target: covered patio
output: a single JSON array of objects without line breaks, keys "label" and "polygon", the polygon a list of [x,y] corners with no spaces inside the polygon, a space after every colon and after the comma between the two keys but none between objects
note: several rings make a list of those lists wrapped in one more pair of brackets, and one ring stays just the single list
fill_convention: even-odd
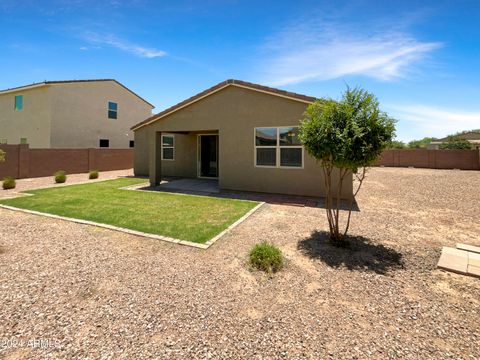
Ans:
[{"label": "covered patio", "polygon": [[[162,184],[166,188],[184,190],[196,190],[204,192],[218,192],[219,164],[219,134],[218,130],[190,131],[178,131],[154,132],[150,141],[149,160],[149,177],[151,186],[156,186]],[[195,182],[194,179],[188,183],[184,181],[178,182],[178,178],[173,185],[167,180],[168,184],[161,183],[166,179],[171,177],[193,178],[211,180],[203,182],[199,181]],[[205,189],[206,184],[210,185]]]},{"label": "covered patio", "polygon": [[167,191],[183,193],[200,194],[216,194],[220,193],[218,184],[218,180],[214,179],[202,179],[180,178],[173,178],[171,179],[163,179],[161,183],[156,187],[161,191]]}]

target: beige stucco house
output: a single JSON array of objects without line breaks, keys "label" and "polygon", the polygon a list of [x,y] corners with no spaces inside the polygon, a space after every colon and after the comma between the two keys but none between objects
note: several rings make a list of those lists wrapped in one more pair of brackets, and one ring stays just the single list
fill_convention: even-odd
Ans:
[{"label": "beige stucco house", "polygon": [[14,144],[28,143],[31,148],[96,148],[100,147],[119,148],[134,147],[133,134],[129,127],[150,116],[154,106],[117,81],[112,79],[94,80],[47,81],[0,91],[0,143]]},{"label": "beige stucco house", "polygon": [[[315,98],[237,80],[227,80],[151,117],[132,127],[135,134],[135,157],[134,166],[135,174],[139,176],[149,176],[151,185],[158,185],[163,176],[218,179],[219,189],[315,196],[324,196],[323,175],[322,170],[316,160],[307,154],[297,136],[299,124],[306,108]],[[347,181],[342,196],[347,199],[352,194],[351,181]]]},{"label": "beige stucco house", "polygon": [[[480,150],[480,131],[478,130],[474,130],[472,131],[468,131],[454,135],[457,139],[465,140],[469,142],[472,150]],[[432,150],[438,150],[442,144],[447,142],[449,141],[449,137],[444,137],[446,138],[439,139],[428,144],[427,145],[427,149]]]}]

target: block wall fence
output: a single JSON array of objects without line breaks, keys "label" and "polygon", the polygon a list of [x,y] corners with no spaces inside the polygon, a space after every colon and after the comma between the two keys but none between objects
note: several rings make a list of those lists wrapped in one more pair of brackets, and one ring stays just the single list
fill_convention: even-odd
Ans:
[{"label": "block wall fence", "polygon": [[25,178],[51,176],[58,170],[64,170],[68,173],[85,173],[91,170],[105,171],[125,169],[133,168],[133,149],[30,149],[27,143],[18,145],[0,145],[0,149],[6,152],[6,161],[0,164],[0,179],[8,175],[17,179]]},{"label": "block wall fence", "polygon": [[[85,173],[91,170],[107,171],[133,168],[134,156],[133,149],[30,149],[27,143],[18,145],[0,145],[0,149],[6,152],[6,161],[0,164],[0,179],[6,176],[11,176],[17,179],[35,177],[51,176],[55,171],[64,170],[68,173]],[[443,169],[480,170],[480,152],[476,150],[436,150],[417,149],[413,150],[385,150],[375,164],[376,166],[397,167],[407,167]]]},{"label": "block wall fence", "polygon": [[480,170],[480,151],[476,150],[438,150],[416,149],[410,150],[385,150],[375,165],[379,166],[396,167],[416,167],[421,168],[444,169],[479,170]]}]

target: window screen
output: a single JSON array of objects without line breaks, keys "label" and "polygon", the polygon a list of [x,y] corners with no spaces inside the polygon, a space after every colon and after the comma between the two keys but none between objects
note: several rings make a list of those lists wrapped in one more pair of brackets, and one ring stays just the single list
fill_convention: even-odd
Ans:
[{"label": "window screen", "polygon": [[290,127],[275,127],[255,128],[255,166],[282,167],[287,167],[292,168],[297,167],[303,167],[303,147],[298,135],[300,129],[296,126]]},{"label": "window screen", "polygon": [[118,104],[114,102],[108,102],[108,118],[111,119],[117,119],[118,111]]},{"label": "window screen", "polygon": [[174,160],[174,136],[172,135],[162,135],[162,160]]}]

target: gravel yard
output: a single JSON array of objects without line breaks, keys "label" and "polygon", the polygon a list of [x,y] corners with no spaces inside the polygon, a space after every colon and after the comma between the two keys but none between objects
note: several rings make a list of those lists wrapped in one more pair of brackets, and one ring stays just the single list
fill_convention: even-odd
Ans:
[{"label": "gravel yard", "polygon": [[126,169],[124,170],[119,170],[100,172],[99,174],[99,178],[90,180],[88,178],[88,173],[72,174],[67,174],[67,179],[66,183],[60,184],[55,184],[53,176],[45,177],[21,179],[16,180],[16,189],[4,190],[0,188],[0,198],[9,198],[18,196],[18,193],[26,190],[53,187],[58,187],[67,186],[72,184],[85,183],[89,183],[106,180],[107,179],[114,179],[120,176],[133,176],[133,169]]},{"label": "gravel yard", "polygon": [[[266,204],[252,216],[206,251],[133,236],[98,228],[0,209],[0,359],[78,358],[186,358],[332,358],[336,359],[387,358],[438,359],[449,358],[480,359],[480,280],[435,270],[441,247],[462,242],[480,246],[480,172],[390,168],[376,168],[371,170],[358,199],[359,212],[354,213],[351,229],[353,249],[333,249],[325,245],[322,232],[327,226],[323,209]],[[272,241],[282,248],[288,259],[286,268],[272,277],[249,271],[245,264],[245,256],[252,245],[263,240]],[[17,343],[17,347],[10,347],[14,340],[50,340],[48,348]]]}]

